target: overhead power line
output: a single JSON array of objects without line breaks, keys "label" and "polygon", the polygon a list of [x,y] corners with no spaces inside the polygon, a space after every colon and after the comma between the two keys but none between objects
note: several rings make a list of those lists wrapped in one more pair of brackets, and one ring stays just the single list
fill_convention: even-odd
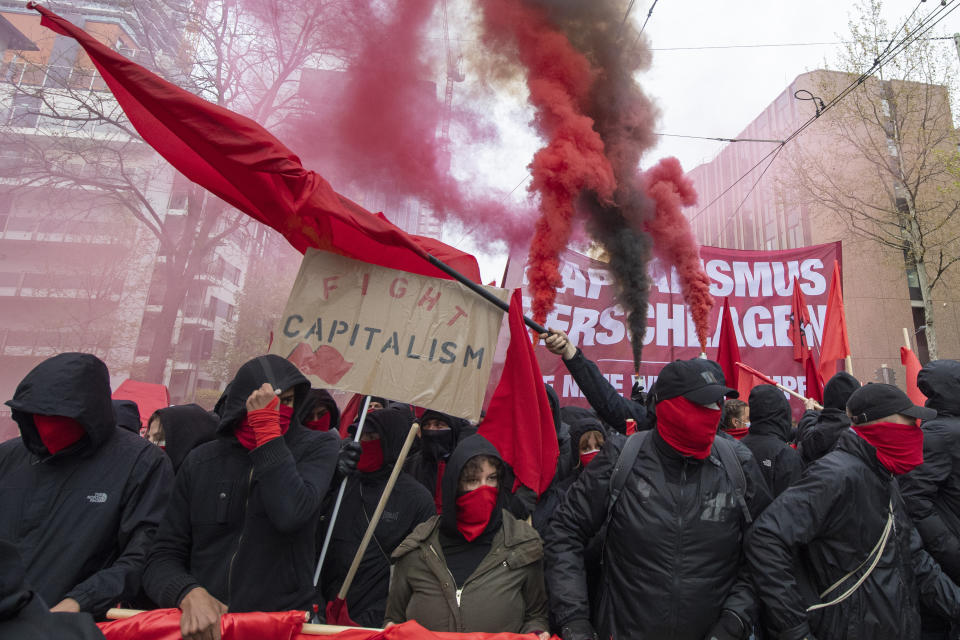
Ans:
[{"label": "overhead power line", "polygon": [[[717,45],[711,45],[668,47],[652,47],[650,51],[685,51],[708,50],[741,49],[764,48],[802,47],[811,46],[832,46],[844,44],[853,44],[853,41],[836,41],[828,42],[809,42],[775,43],[737,44]],[[927,41],[940,40],[953,40],[953,36],[936,36],[934,37],[924,38],[918,39]]]}]

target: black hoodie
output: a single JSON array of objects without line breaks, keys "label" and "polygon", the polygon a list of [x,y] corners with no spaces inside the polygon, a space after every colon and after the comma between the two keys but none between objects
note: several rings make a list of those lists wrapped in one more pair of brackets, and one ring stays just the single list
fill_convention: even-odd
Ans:
[{"label": "black hoodie", "polygon": [[324,406],[330,416],[329,430],[334,432],[338,430],[339,426],[340,412],[338,406],[330,393],[324,389],[311,389],[307,396],[302,408],[298,410],[299,416],[301,423],[306,424],[310,419],[314,411],[318,405]]},{"label": "black hoodie", "polygon": [[294,411],[304,399],[310,385],[296,367],[283,358],[269,354],[249,361],[239,369],[223,400],[217,438],[190,451],[178,472],[173,495],[143,575],[146,593],[161,607],[175,607],[195,587],[202,586],[234,612],[258,610],[273,611],[309,608],[315,598],[312,583],[316,553],[316,529],[322,499],[327,492],[337,460],[338,440],[334,434],[310,431],[293,420],[286,434],[248,452],[234,436],[234,429],[246,417],[246,399],[266,381],[280,390],[295,389]]},{"label": "black hoodie", "polygon": [[24,582],[25,570],[14,545],[0,539],[0,638],[11,640],[103,640],[104,637],[88,613],[52,613],[46,604],[38,594],[30,590]]},{"label": "black hoodie", "polygon": [[175,473],[179,469],[189,452],[201,444],[213,440],[216,434],[218,423],[218,417],[214,414],[207,411],[197,404],[189,404],[165,408],[157,411],[164,432],[165,450],[171,461]]},{"label": "black hoodie", "polygon": [[924,458],[923,464],[898,479],[907,509],[914,521],[927,549],[954,581],[960,581],[960,362],[952,360],[936,360],[925,365],[918,374],[917,381],[920,391],[927,396],[926,406],[937,410],[937,417],[922,423]]},{"label": "black hoodie", "polygon": [[[409,411],[403,408],[393,407],[369,413],[363,430],[379,433],[385,464],[377,471],[361,472],[349,479],[335,527],[322,575],[325,600],[332,600],[336,597],[385,487],[390,474],[398,458],[410,426]],[[372,539],[365,553],[346,598],[350,617],[362,626],[379,627],[383,622],[390,577],[390,555],[417,525],[435,515],[433,499],[429,492],[408,473],[402,472],[398,477]]]},{"label": "black hoodie", "polygon": [[438,471],[441,463],[446,464],[449,457],[460,441],[475,433],[475,429],[470,426],[465,420],[433,410],[426,410],[420,418],[419,423],[423,424],[431,418],[438,418],[450,426],[450,431],[443,433],[421,431],[420,444],[419,450],[409,456],[403,470],[409,473],[419,482],[437,499]]},{"label": "black hoodie", "polygon": [[136,403],[131,400],[112,400],[117,426],[125,429],[139,435],[142,425],[139,409]]},{"label": "black hoodie", "polygon": [[852,393],[861,386],[859,381],[847,372],[839,372],[829,379],[824,388],[824,407],[822,411],[806,410],[798,423],[798,450],[804,463],[808,465],[833,449],[841,434],[849,428],[851,423],[846,413],[846,403]]},{"label": "black hoodie", "polygon": [[773,385],[758,385],[752,389],[749,397],[750,423],[749,433],[740,441],[750,449],[763,474],[773,498],[801,478],[803,466],[799,454],[788,443],[791,437],[792,430],[790,406],[782,391]]},{"label": "black hoodie", "polygon": [[[173,480],[172,468],[161,450],[133,433],[116,427],[106,364],[90,354],[64,353],[39,363],[19,384],[13,399],[7,402],[20,428],[21,437],[0,444],[0,538],[13,541],[26,566],[26,580],[51,606],[68,597],[78,601],[82,609],[99,615],[118,602],[135,596],[139,588],[144,559],[166,506]],[[86,433],[77,443],[51,456],[39,436],[33,420],[33,414],[65,416],[79,421]]]}]

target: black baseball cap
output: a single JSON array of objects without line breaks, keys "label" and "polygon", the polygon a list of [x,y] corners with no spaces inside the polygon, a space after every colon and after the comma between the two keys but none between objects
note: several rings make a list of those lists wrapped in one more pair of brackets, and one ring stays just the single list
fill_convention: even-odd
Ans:
[{"label": "black baseball cap", "polygon": [[853,392],[847,402],[847,410],[854,424],[862,424],[874,421],[895,414],[900,414],[917,419],[926,420],[934,418],[937,414],[936,410],[918,406],[913,403],[904,391],[893,385],[878,383],[868,383]]},{"label": "black baseball cap", "polygon": [[676,360],[666,365],[661,371],[651,391],[655,402],[681,396],[697,404],[708,405],[715,402],[721,405],[724,398],[737,398],[740,394],[735,390],[726,386],[723,371],[718,363],[704,358],[694,358],[689,360]]}]

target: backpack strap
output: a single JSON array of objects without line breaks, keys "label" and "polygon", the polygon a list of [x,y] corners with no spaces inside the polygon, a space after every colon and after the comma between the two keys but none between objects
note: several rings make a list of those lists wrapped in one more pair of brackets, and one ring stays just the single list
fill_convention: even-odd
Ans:
[{"label": "backpack strap", "polygon": [[740,508],[746,524],[752,523],[752,516],[747,505],[745,498],[747,484],[744,471],[732,443],[719,436],[714,439],[714,448],[727,475],[734,486],[736,500]]},{"label": "backpack strap", "polygon": [[641,447],[649,435],[650,431],[642,431],[631,434],[627,439],[618,457],[611,475],[609,490],[607,520],[611,516],[613,508],[621,493],[639,453]]}]

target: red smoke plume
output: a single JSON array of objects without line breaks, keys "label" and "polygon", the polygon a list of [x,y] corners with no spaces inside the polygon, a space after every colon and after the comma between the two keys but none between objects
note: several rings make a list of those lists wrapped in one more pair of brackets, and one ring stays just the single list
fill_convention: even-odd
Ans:
[{"label": "red smoke plume", "polygon": [[510,0],[490,0],[482,4],[485,43],[499,50],[512,47],[524,68],[530,101],[536,110],[535,125],[548,143],[536,153],[530,166],[533,178],[529,189],[539,195],[539,218],[529,253],[530,263],[528,274],[534,319],[542,323],[553,306],[557,287],[562,284],[559,268],[559,256],[570,239],[576,200],[584,190],[594,192],[602,202],[610,202],[616,185],[611,166],[604,153],[603,141],[593,127],[593,121],[583,113],[595,75],[586,57],[573,47],[566,36],[553,27],[542,10]]},{"label": "red smoke plume", "polygon": [[684,298],[690,310],[702,351],[705,351],[706,341],[709,329],[709,313],[715,302],[709,290],[710,280],[701,267],[698,245],[688,221],[682,214],[681,207],[696,205],[697,195],[691,180],[685,176],[679,161],[674,157],[663,159],[654,167],[643,173],[642,177],[645,192],[656,204],[655,216],[646,222],[646,228],[653,238],[655,254],[667,263],[675,266],[680,280]]}]

